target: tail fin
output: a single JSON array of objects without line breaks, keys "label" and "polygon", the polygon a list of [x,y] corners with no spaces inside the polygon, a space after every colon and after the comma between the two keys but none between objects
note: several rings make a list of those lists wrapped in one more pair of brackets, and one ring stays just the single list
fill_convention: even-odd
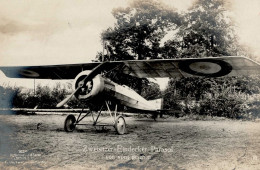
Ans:
[{"label": "tail fin", "polygon": [[162,110],[163,108],[163,98],[158,98],[160,99],[150,100],[148,101],[158,110]]}]

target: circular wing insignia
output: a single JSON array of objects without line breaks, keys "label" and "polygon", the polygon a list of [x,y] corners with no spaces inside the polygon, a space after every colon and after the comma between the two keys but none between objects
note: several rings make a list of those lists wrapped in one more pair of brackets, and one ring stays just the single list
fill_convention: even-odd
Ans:
[{"label": "circular wing insignia", "polygon": [[19,73],[21,76],[33,78],[39,77],[39,74],[36,72],[30,70],[23,69],[22,71],[21,69]]},{"label": "circular wing insignia", "polygon": [[210,59],[203,60],[195,59],[190,59],[192,60],[181,61],[179,64],[179,68],[183,71],[190,74],[200,76],[213,77],[217,77],[224,76],[228,74],[232,71],[232,66],[228,63],[224,61],[220,60]]}]

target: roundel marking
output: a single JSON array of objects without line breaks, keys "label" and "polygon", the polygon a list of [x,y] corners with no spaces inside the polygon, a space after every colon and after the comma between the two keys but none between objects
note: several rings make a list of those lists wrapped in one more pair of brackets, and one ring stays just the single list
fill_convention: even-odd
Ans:
[{"label": "roundel marking", "polygon": [[194,62],[196,63],[192,63],[189,65],[190,69],[194,71],[199,73],[212,74],[219,72],[221,70],[221,66],[215,63],[207,62]]},{"label": "roundel marking", "polygon": [[179,64],[179,68],[183,71],[190,74],[199,76],[214,77],[219,77],[224,76],[228,74],[232,71],[232,66],[228,63],[222,60],[208,59],[204,60],[194,59],[190,59],[192,60],[181,61]]},{"label": "roundel marking", "polygon": [[38,73],[30,70],[22,69],[24,70],[20,70],[19,74],[26,77],[30,77],[35,78],[40,76]]}]

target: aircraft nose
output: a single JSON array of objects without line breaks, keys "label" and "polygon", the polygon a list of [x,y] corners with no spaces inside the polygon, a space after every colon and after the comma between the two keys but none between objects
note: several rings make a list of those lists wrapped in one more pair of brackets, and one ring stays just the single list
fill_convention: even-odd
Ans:
[{"label": "aircraft nose", "polygon": [[82,87],[84,84],[83,80],[82,82],[81,80],[78,84],[79,87]]},{"label": "aircraft nose", "polygon": [[88,94],[92,89],[93,86],[91,81],[88,81],[86,85],[87,89]]}]

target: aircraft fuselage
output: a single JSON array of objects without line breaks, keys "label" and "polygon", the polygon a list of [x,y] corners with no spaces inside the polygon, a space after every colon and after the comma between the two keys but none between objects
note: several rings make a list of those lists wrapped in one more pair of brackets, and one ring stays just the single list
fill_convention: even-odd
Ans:
[{"label": "aircraft fuselage", "polygon": [[[85,86],[82,86],[82,88],[79,93],[75,95],[79,100],[94,103],[99,102],[99,103],[103,100],[112,100],[119,104],[124,105],[131,108],[148,111],[156,111],[161,109],[161,100],[151,100],[149,101],[144,98],[132,89],[124,85],[120,85],[107,78],[104,77],[99,74],[98,73],[91,81],[87,82]],[[77,85],[74,86],[77,87]]]}]

